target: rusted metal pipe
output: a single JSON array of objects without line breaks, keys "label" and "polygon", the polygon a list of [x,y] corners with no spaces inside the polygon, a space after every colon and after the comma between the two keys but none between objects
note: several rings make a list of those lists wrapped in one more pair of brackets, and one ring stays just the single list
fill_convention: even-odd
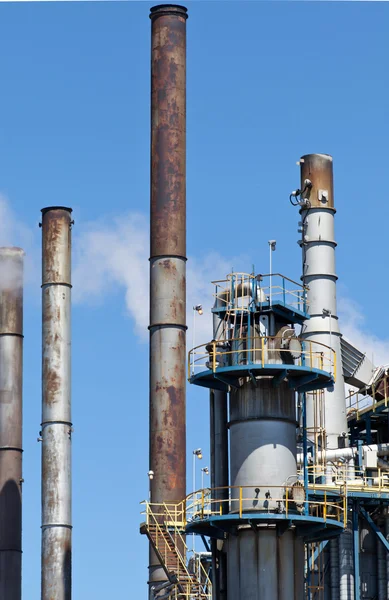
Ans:
[{"label": "rusted metal pipe", "polygon": [[42,210],[42,410],[42,555],[41,600],[71,600],[71,560],[72,540],[71,497],[71,436],[72,432],[71,413],[71,230],[72,223],[71,216],[72,209],[63,207],[50,207]]},{"label": "rusted metal pipe", "polygon": [[[151,22],[151,218],[150,290],[150,469],[155,473],[150,483],[151,501],[155,503],[163,502],[174,503],[184,500],[186,487],[186,438],[185,421],[186,353],[186,30],[187,8],[170,4],[153,7],[150,14]],[[156,556],[150,546],[149,581],[152,586],[167,579]]]},{"label": "rusted metal pipe", "polygon": [[21,535],[22,525],[22,388],[23,328],[23,261],[24,253],[21,248],[0,248],[0,598],[7,600],[21,600],[22,537]]}]

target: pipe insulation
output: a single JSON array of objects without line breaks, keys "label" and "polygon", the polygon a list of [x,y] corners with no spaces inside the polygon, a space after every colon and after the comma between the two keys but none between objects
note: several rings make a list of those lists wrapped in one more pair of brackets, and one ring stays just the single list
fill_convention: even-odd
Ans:
[{"label": "pipe insulation", "polygon": [[[302,222],[302,238],[299,243],[302,249],[303,263],[303,273],[302,278],[304,285],[308,286],[307,302],[310,318],[303,323],[302,337],[312,342],[316,341],[331,347],[336,352],[336,379],[331,389],[324,390],[325,398],[325,423],[328,449],[337,449],[339,444],[338,437],[348,432],[347,425],[346,408],[341,353],[341,336],[337,317],[335,255],[334,222],[333,166],[332,157],[324,154],[309,154],[300,158],[301,174],[301,190],[305,189],[307,180],[311,181],[311,187],[304,193],[304,201],[300,210]],[[307,428],[315,428],[313,403],[307,403]],[[333,355],[328,353],[327,360]]]},{"label": "pipe insulation", "polygon": [[[329,462],[345,459],[345,460],[355,458],[358,454],[358,450],[354,447],[350,447],[346,448],[340,448],[333,450],[327,450],[324,452],[318,452],[315,459],[320,463],[324,461]],[[361,447],[363,451],[376,451],[378,457],[389,456],[389,443],[382,443],[380,444],[373,444]],[[297,456],[297,464],[303,464],[303,454],[299,453]],[[308,460],[312,463],[313,457],[308,456]]]},{"label": "pipe insulation", "polygon": [[22,565],[22,370],[23,348],[23,262],[24,252],[19,248],[0,248],[0,598],[6,600],[21,600]]},{"label": "pipe insulation", "polygon": [[353,554],[353,534],[349,522],[347,527],[339,537],[339,570],[340,592],[340,600],[353,600],[354,596],[354,577]]},{"label": "pipe insulation", "polygon": [[72,435],[71,406],[71,232],[72,223],[71,216],[72,209],[64,207],[51,207],[42,209],[42,409],[41,437],[42,441],[42,527],[41,600],[71,600],[72,515],[71,462],[71,439]]}]

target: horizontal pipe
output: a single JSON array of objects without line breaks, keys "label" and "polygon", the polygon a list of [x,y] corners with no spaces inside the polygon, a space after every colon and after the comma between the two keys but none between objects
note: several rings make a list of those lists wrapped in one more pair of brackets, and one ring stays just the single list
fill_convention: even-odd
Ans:
[{"label": "horizontal pipe", "polygon": [[[344,459],[350,459],[358,455],[358,450],[354,447],[350,447],[346,448],[340,448],[332,450],[322,451],[317,453],[317,459],[319,462],[323,461],[327,462],[331,462],[335,460]],[[364,446],[362,448],[363,451],[376,451],[378,456],[385,456],[389,455],[389,443],[382,443],[384,444],[379,444]],[[303,464],[303,454],[300,452],[297,456],[297,460],[298,464]],[[312,457],[308,457],[308,461],[312,462]]]}]

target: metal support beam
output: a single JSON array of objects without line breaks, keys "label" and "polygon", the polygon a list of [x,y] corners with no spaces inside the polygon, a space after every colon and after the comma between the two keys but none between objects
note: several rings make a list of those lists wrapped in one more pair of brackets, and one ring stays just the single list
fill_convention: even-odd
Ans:
[{"label": "metal support beam", "polygon": [[310,570],[319,556],[326,546],[328,544],[329,540],[324,540],[326,541],[321,542],[314,552],[312,556],[310,555],[309,554],[308,565],[308,570]]},{"label": "metal support beam", "polygon": [[375,533],[379,540],[383,545],[387,552],[388,550],[389,552],[389,542],[387,541],[385,536],[377,526],[374,522],[369,513],[361,506],[359,506],[359,512],[361,515],[367,522],[374,533]]}]

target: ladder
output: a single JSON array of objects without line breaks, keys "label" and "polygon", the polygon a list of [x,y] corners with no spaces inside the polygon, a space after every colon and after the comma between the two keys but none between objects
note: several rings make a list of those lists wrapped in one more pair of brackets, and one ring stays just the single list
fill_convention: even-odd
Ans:
[{"label": "ladder", "polygon": [[188,550],[184,537],[181,533],[182,523],[167,505],[161,504],[156,508],[146,501],[146,522],[141,525],[140,531],[147,536],[160,563],[168,579],[172,585],[170,593],[163,597],[177,600],[210,600],[212,596],[212,588],[209,576],[203,565],[199,561],[199,567],[194,574],[188,570],[185,557]]}]

